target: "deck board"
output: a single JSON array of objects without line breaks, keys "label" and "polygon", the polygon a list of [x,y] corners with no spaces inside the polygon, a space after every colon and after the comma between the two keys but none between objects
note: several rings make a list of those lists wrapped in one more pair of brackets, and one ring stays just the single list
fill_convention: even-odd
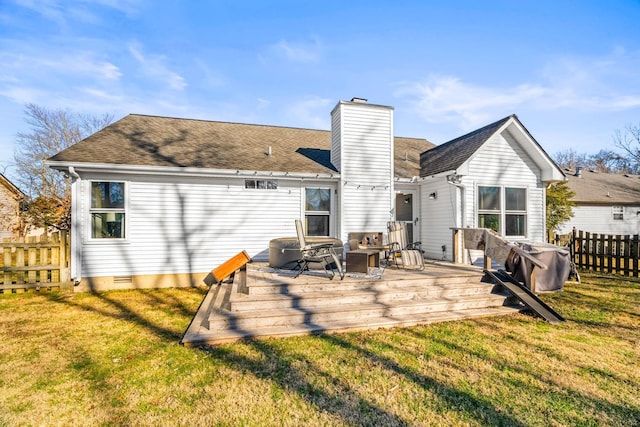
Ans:
[{"label": "deck board", "polygon": [[181,341],[185,346],[212,345],[243,339],[290,336],[323,332],[332,333],[394,327],[403,327],[469,318],[510,314],[520,310],[524,307],[512,301],[493,284],[482,282],[483,273],[481,268],[431,262],[423,271],[386,268],[373,275],[347,274],[343,280],[328,280],[321,271],[309,271],[295,279],[292,271],[269,269],[265,264],[248,264],[246,293],[238,293],[239,282],[223,283],[211,287]]}]

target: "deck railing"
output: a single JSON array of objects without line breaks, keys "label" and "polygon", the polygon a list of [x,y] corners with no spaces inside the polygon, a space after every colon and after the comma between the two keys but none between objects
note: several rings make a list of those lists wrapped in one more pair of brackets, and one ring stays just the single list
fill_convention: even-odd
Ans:
[{"label": "deck railing", "polygon": [[49,235],[8,240],[4,239],[0,245],[2,253],[0,257],[0,293],[16,292],[29,289],[45,289],[58,288],[70,285],[69,254],[69,232],[57,232]]}]

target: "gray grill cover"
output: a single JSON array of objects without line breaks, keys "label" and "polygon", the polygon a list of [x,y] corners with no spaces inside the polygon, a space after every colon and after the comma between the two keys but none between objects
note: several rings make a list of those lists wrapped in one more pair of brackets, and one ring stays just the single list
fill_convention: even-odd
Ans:
[{"label": "gray grill cover", "polygon": [[[521,248],[534,258],[545,264],[548,268],[545,271],[535,266],[535,292],[542,292],[561,291],[572,269],[570,254],[568,250],[550,244],[540,243],[520,243]],[[505,267],[512,272],[515,279],[524,283],[527,272],[525,264],[517,254],[513,254],[508,261]]]}]

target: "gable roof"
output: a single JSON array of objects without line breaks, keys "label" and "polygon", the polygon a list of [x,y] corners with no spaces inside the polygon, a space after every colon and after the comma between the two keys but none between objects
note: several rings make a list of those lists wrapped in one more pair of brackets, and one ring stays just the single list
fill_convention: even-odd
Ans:
[{"label": "gable roof", "polygon": [[455,170],[471,157],[490,137],[512,117],[516,115],[512,115],[445,143],[423,153],[420,158],[421,176],[430,176],[443,172]]},{"label": "gable roof", "polygon": [[[76,164],[80,163],[167,167],[180,167],[237,170],[245,170],[327,174],[337,172],[330,161],[331,132],[320,130],[163,117],[131,114],[50,158],[49,162],[63,164]],[[432,147],[432,143],[424,139],[395,137],[394,141],[396,154],[395,165],[396,176],[407,178],[418,175],[420,153]]]},{"label": "gable roof", "polygon": [[521,148],[540,169],[542,182],[555,182],[565,180],[564,174],[516,116],[513,114],[423,153],[421,157],[421,177],[430,176],[449,171],[456,171],[473,156],[475,152],[495,134],[502,129],[518,142]]},{"label": "gable roof", "polygon": [[599,173],[591,170],[582,170],[580,176],[576,176],[575,170],[565,169],[569,188],[576,193],[572,200],[578,204],[621,205],[640,205],[640,175]]},{"label": "gable roof", "polygon": [[24,193],[7,178],[1,173],[0,174],[0,185],[2,185],[9,190],[9,192],[13,194],[14,195],[16,199],[18,199],[26,197],[26,194]]}]

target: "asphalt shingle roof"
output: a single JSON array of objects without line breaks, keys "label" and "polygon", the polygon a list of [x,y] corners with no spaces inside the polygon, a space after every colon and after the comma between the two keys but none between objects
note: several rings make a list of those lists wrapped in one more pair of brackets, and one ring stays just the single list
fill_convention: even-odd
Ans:
[{"label": "asphalt shingle roof", "polygon": [[574,201],[579,204],[601,204],[640,205],[640,175],[600,173],[583,169],[580,177],[577,177],[574,170],[565,169],[569,188],[575,192]]},{"label": "asphalt shingle roof", "polygon": [[[50,158],[50,161],[70,163],[93,163],[144,166],[192,167],[199,168],[268,171],[303,173],[331,173],[336,171],[330,161],[331,131],[175,118],[131,114]],[[420,154],[434,145],[425,139],[395,137],[395,173],[397,177],[410,178],[419,174],[420,164]],[[267,154],[271,146],[271,155]]]},{"label": "asphalt shingle roof", "polygon": [[21,198],[19,197],[23,197],[26,195],[20,189],[1,173],[0,174],[0,185],[1,185],[7,188],[7,190],[14,194],[16,197]]},{"label": "asphalt shingle roof", "polygon": [[474,154],[495,132],[511,118],[516,116],[512,115],[490,124],[472,132],[445,143],[423,153],[420,158],[421,176],[429,176],[448,171],[455,170]]}]

